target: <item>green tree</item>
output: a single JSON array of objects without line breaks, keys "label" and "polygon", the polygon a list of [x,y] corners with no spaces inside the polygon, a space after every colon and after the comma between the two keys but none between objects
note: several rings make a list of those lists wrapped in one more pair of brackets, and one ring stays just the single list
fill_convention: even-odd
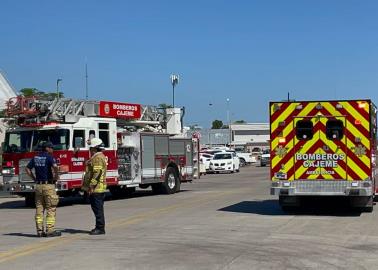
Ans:
[{"label": "green tree", "polygon": [[244,120],[238,120],[233,122],[235,123],[233,124],[243,124],[248,123]]},{"label": "green tree", "polygon": [[223,126],[223,122],[220,120],[214,120],[212,123],[212,129],[221,129]]},{"label": "green tree", "polygon": [[[57,97],[57,93],[55,92],[47,92],[41,91],[36,88],[24,88],[20,90],[20,94],[26,97],[33,97],[31,96],[41,97],[47,99],[54,99]],[[62,98],[64,97],[64,93],[63,92],[59,92],[59,97]]]},{"label": "green tree", "polygon": [[162,109],[173,108],[172,105],[164,103],[162,103],[157,106]]},{"label": "green tree", "polygon": [[41,94],[39,93],[44,93],[35,88],[24,88],[20,90],[20,94],[26,97],[35,96],[37,96]]}]

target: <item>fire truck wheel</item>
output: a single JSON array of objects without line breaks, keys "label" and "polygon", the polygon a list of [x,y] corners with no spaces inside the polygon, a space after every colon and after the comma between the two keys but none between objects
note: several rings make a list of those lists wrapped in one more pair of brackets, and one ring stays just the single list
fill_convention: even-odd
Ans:
[{"label": "fire truck wheel", "polygon": [[119,186],[109,186],[109,190],[113,198],[121,198],[123,194],[123,189]]},{"label": "fire truck wheel", "polygon": [[28,207],[35,207],[35,195],[34,193],[32,194],[27,194],[25,197],[25,206]]},{"label": "fire truck wheel", "polygon": [[89,198],[89,194],[87,192],[83,192],[82,195],[82,203],[85,204],[89,204],[90,202]]},{"label": "fire truck wheel", "polygon": [[165,177],[165,181],[161,184],[162,192],[164,194],[172,194],[179,190],[179,181],[176,170],[172,167],[168,167],[166,171]]},{"label": "fire truck wheel", "polygon": [[135,193],[136,189],[135,187],[130,187],[132,188],[125,188],[124,193],[127,195],[133,195],[131,194]]}]

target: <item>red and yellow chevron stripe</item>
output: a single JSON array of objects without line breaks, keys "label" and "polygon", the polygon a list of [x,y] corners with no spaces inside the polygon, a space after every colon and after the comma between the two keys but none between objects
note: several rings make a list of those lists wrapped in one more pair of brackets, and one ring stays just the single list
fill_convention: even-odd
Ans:
[{"label": "red and yellow chevron stripe", "polygon": [[[336,180],[340,179],[349,180],[363,180],[371,178],[372,172],[372,165],[371,161],[372,151],[371,126],[371,112],[372,104],[370,100],[351,100],[347,101],[309,101],[287,102],[270,102],[270,136],[271,158],[271,177],[272,181],[281,179],[292,180],[319,179]],[[296,137],[296,123],[302,120],[311,121],[313,137],[304,139]],[[338,139],[327,137],[327,123],[331,120],[339,120],[342,124],[342,137]]]}]

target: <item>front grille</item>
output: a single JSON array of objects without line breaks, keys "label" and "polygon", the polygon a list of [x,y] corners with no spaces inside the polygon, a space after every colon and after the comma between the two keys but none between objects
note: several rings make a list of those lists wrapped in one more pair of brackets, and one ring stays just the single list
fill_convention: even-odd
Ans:
[{"label": "front grille", "polygon": [[225,164],[226,163],[221,163],[221,166],[224,166]]},{"label": "front grille", "polygon": [[345,192],[345,191],[348,186],[348,181],[335,181],[313,180],[310,180],[306,181],[293,181],[293,185],[295,188],[297,193],[298,192],[304,193],[309,192]]},{"label": "front grille", "polygon": [[214,164],[215,166],[219,166],[219,164],[217,163]]}]

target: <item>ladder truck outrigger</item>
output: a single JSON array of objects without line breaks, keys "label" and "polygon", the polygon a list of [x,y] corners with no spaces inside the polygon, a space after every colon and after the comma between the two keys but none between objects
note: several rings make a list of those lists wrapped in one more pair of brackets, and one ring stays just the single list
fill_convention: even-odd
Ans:
[{"label": "ladder truck outrigger", "polygon": [[304,197],[313,196],[323,197],[328,196],[342,196],[348,198],[352,207],[356,207],[368,212],[373,210],[374,195],[378,193],[377,164],[377,108],[371,100],[360,99],[360,100],[301,101],[270,102],[270,109],[271,183],[271,195],[279,195],[279,203],[284,210],[301,205],[301,201]]},{"label": "ladder truck outrigger", "polygon": [[25,173],[25,168],[30,160],[40,148],[41,144],[46,141],[51,141],[54,145],[54,156],[57,161],[59,169],[59,180],[56,184],[57,193],[61,196],[69,196],[81,194],[82,176],[85,169],[85,162],[90,156],[88,141],[92,137],[98,137],[104,142],[105,148],[104,152],[108,162],[106,183],[113,196],[119,196],[132,193],[136,187],[145,188],[151,187],[155,193],[171,194],[179,191],[181,182],[191,181],[199,175],[198,153],[199,145],[198,138],[185,138],[182,134],[182,120],[184,112],[182,108],[162,108],[119,102],[79,100],[66,98],[46,99],[38,97],[29,97],[19,96],[9,100],[7,107],[8,126],[3,147],[3,155],[2,172],[5,190],[13,194],[25,197],[25,203],[29,206],[34,205],[34,181]]}]

